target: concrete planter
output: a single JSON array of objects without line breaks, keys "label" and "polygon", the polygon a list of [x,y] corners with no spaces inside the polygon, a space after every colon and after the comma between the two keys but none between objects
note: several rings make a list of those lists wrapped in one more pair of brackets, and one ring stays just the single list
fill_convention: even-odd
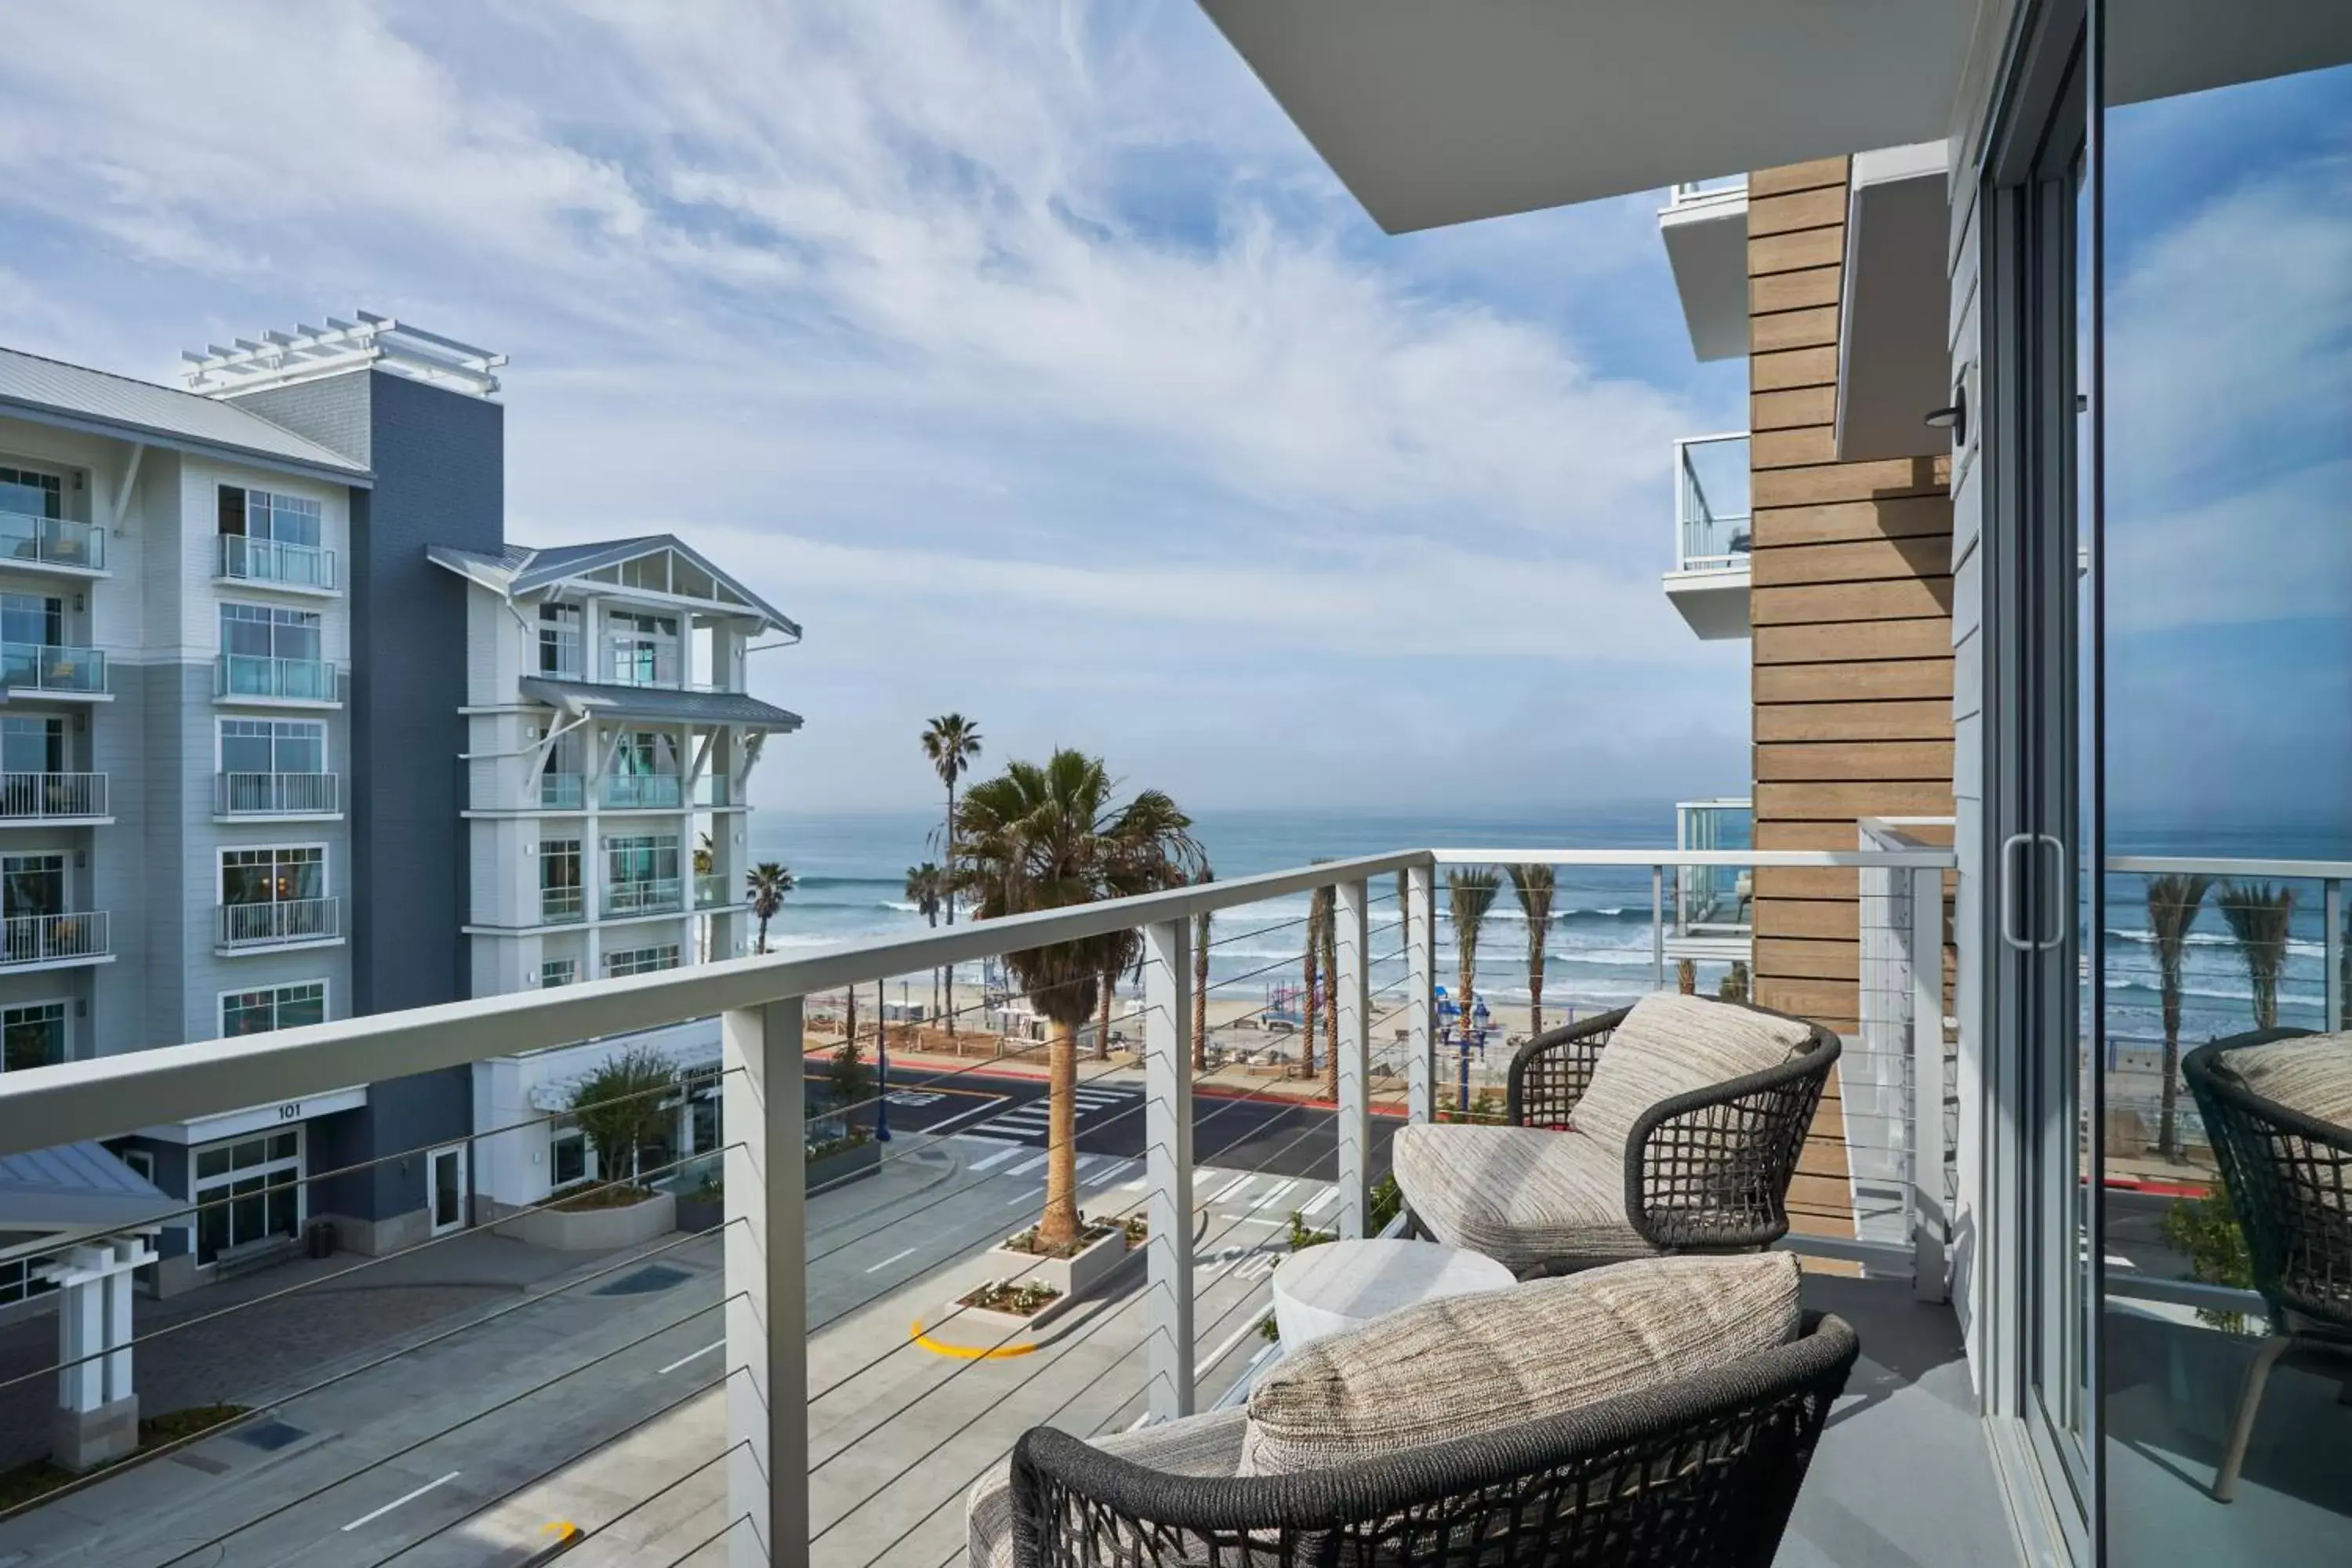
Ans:
[{"label": "concrete planter", "polygon": [[883,1151],[879,1143],[870,1139],[866,1142],[835,1152],[806,1164],[805,1190],[814,1191],[874,1173],[881,1163]]},{"label": "concrete planter", "polygon": [[724,1198],[698,1198],[680,1195],[676,1200],[677,1227],[679,1231],[693,1234],[712,1230],[724,1222]]},{"label": "concrete planter", "polygon": [[496,1227],[499,1234],[554,1250],[600,1251],[640,1245],[677,1228],[677,1200],[673,1194],[656,1193],[651,1197],[625,1207],[572,1211],[551,1208],[535,1210],[501,1222]]},{"label": "concrete planter", "polygon": [[1129,1260],[1129,1246],[1123,1230],[1115,1229],[1069,1258],[1043,1258],[1004,1247],[991,1247],[986,1255],[997,1279],[1018,1279],[1047,1285],[1061,1292],[1056,1299],[1035,1314],[1026,1318],[974,1308],[961,1308],[961,1321],[987,1318],[1010,1325],[1038,1326],[1059,1315],[1102,1286]]}]

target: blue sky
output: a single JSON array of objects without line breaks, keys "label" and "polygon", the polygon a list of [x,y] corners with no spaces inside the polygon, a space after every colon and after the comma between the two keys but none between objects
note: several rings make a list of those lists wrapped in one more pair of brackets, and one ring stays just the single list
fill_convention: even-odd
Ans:
[{"label": "blue sky", "polygon": [[1664,600],[1675,436],[1742,426],[1743,368],[1692,362],[1648,196],[1397,239],[1379,235],[1192,4],[894,4],[249,5],[86,4],[18,16],[1,62],[0,342],[133,374],[168,377],[179,349],[365,307],[509,353],[509,534],[535,542],[671,529],[730,565],[806,626],[803,647],[761,657],[754,686],[810,721],[761,770],[762,804],[823,808],[928,805],[933,789],[913,745],[924,717],[951,708],[978,717],[997,757],[1070,742],[1198,805],[1523,805],[1738,791],[1747,777],[1745,644],[1699,644]]}]

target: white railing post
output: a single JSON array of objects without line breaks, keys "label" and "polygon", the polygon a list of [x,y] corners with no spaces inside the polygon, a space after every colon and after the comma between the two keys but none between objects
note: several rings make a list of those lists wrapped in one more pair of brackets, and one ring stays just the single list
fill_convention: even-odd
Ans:
[{"label": "white railing post", "polygon": [[1407,1063],[1408,1118],[1412,1123],[1425,1124],[1434,1120],[1435,1090],[1433,987],[1435,969],[1434,948],[1434,864],[1411,866],[1407,873],[1407,908],[1403,913],[1408,980],[1406,1006],[1409,1033],[1409,1055]]},{"label": "white railing post", "polygon": [[750,1524],[729,1533],[730,1568],[762,1568],[806,1560],[808,1539],[804,1075],[803,1061],[803,1001],[796,997],[722,1014],[723,1124],[726,1130],[724,1212],[728,1514]]},{"label": "white railing post", "polygon": [[1915,1296],[1937,1304],[1947,1300],[1946,1253],[1948,1236],[1945,1183],[1944,972],[1943,870],[1923,867],[1906,873],[1910,879],[1907,941],[1910,1000],[1912,1204]]},{"label": "white railing post", "polygon": [[1338,1037],[1337,1182],[1339,1194],[1339,1231],[1342,1238],[1360,1238],[1368,1234],[1371,1161],[1370,1104],[1369,887],[1364,880],[1339,883],[1334,902],[1334,954],[1337,972],[1331,983]]},{"label": "white railing post", "polygon": [[2330,1032],[2343,1031],[2347,1026],[2347,973],[2346,884],[2341,879],[2330,879],[2324,883],[2322,959],[2324,967],[2325,1029]]},{"label": "white railing post", "polygon": [[1147,1281],[1147,1414],[1157,1422],[1192,1414],[1195,1402],[1192,1110],[1192,1064],[1189,1042],[1192,982],[1190,918],[1152,923],[1145,928],[1143,1046],[1146,1084]]}]

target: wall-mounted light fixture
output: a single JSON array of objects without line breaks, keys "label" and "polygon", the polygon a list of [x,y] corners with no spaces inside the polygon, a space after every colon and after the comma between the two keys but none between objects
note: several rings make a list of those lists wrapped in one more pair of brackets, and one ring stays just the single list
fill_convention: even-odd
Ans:
[{"label": "wall-mounted light fixture", "polygon": [[1930,427],[1949,431],[1955,447],[1965,447],[1968,440],[1968,414],[1966,387],[1965,384],[1954,389],[1955,403],[1930,412],[1924,416],[1924,424]]}]

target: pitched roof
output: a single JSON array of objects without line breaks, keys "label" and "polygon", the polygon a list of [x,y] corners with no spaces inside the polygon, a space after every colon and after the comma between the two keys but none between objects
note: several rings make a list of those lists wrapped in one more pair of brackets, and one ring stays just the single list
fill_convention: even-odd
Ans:
[{"label": "pitched roof", "polygon": [[26,1229],[74,1229],[135,1225],[172,1213],[177,1205],[100,1143],[84,1142],[0,1156],[0,1227]]},{"label": "pitched roof", "polygon": [[289,468],[347,482],[366,483],[368,468],[235,404],[0,347],[0,412],[15,413],[44,422]]},{"label": "pitched roof", "polygon": [[526,677],[519,685],[524,700],[562,709],[577,708],[618,720],[639,720],[651,722],[702,724],[739,724],[778,731],[796,731],[803,724],[802,717],[743,693],[688,690]]},{"label": "pitched roof", "polygon": [[797,638],[802,628],[731,574],[726,573],[675,536],[667,533],[540,549],[509,544],[498,555],[450,546],[429,546],[428,557],[437,563],[511,597],[551,589],[619,563],[662,551],[672,552],[688,561],[739,599],[746,610],[764,618],[769,625]]}]

